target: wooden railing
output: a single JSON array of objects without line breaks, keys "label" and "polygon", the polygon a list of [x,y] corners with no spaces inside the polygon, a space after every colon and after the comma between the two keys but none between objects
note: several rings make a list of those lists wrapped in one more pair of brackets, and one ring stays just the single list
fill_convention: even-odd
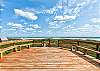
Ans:
[{"label": "wooden railing", "polygon": [[[0,45],[1,46],[0,49],[0,59],[2,59],[4,55],[5,52],[9,51],[14,52],[19,51],[25,48],[30,48],[32,44],[33,43],[29,43],[33,41],[34,40],[19,40],[17,41],[13,41],[5,42],[1,42]],[[2,45],[5,45],[6,46],[6,47],[2,48],[1,49]],[[18,43],[22,43],[20,45],[16,44]],[[27,42],[27,44],[24,43]],[[6,45],[10,45],[8,46],[7,46]],[[23,43],[25,44],[22,44]],[[7,54],[7,53],[6,52],[6,54]]]},{"label": "wooden railing", "polygon": [[[55,39],[45,39],[47,40],[43,39],[45,40],[40,40],[39,42],[35,42],[35,41],[34,39],[33,45],[37,45],[35,44],[39,45],[38,44],[42,47],[43,47],[45,43],[47,47],[54,47],[67,48],[71,50],[72,51],[76,51],[74,52],[79,51],[83,53],[83,55],[88,55],[93,56],[97,59],[100,59],[100,42],[92,41],[86,41],[82,40],[84,41],[80,40],[70,40],[64,39],[66,40],[60,39],[62,40],[58,39],[53,40]],[[52,45],[57,45],[55,46]],[[53,41],[54,41],[54,42],[53,43]],[[84,45],[83,46],[83,44],[84,44]],[[88,45],[88,46],[87,47],[87,45]]]},{"label": "wooden railing", "polygon": [[[71,50],[72,51],[76,51],[74,52],[78,51],[82,52],[84,56],[85,55],[88,55],[95,56],[96,59],[100,59],[100,42],[87,41],[75,40],[62,40],[62,44],[61,47],[66,47],[67,48],[69,46]],[[92,54],[90,54],[91,51]],[[74,43],[69,43],[72,42]],[[67,44],[66,45],[66,43],[67,43]],[[84,44],[86,45],[83,45]],[[90,47],[90,45],[91,45],[91,46]]]},{"label": "wooden railing", "polygon": [[[42,39],[43,40],[35,39],[33,40],[33,46],[35,46],[35,45],[40,45],[39,47],[43,47],[44,45],[46,45],[46,47],[52,47],[53,45],[56,45],[56,47],[59,47],[60,46],[60,43],[59,40],[56,40],[56,43],[55,42],[52,42],[52,39]],[[39,41],[38,40],[39,40]],[[37,47],[38,47],[38,46]],[[55,47],[55,46],[54,47]]]},{"label": "wooden railing", "polygon": [[22,50],[20,48],[22,48],[22,46],[26,46],[28,47],[31,46],[27,44],[19,45],[14,45],[18,42],[32,42],[31,47],[44,47],[42,46],[51,47],[57,47],[70,49],[71,51],[75,51],[75,52],[79,51],[83,53],[83,55],[88,55],[93,56],[97,59],[100,59],[100,42],[93,41],[89,41],[75,40],[70,40],[64,39],[66,40],[62,39],[39,39],[41,40],[37,39],[38,40],[35,39],[33,40],[24,40],[18,41],[20,40],[11,42],[6,42],[0,43],[0,45],[10,44],[14,44],[13,45],[7,48],[4,48],[4,49],[0,51],[0,57],[2,57],[2,53],[8,50],[13,49],[11,50],[16,51],[17,48],[17,51],[19,47],[19,51],[20,50]]}]

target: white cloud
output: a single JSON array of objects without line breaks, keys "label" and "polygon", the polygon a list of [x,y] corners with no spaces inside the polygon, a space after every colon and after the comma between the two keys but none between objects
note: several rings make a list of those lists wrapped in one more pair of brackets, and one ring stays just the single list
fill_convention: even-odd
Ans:
[{"label": "white cloud", "polygon": [[4,27],[0,26],[0,30],[1,29]]},{"label": "white cloud", "polygon": [[38,31],[34,30],[33,32],[36,33]]},{"label": "white cloud", "polygon": [[27,24],[29,23],[22,23],[26,25]]},{"label": "white cloud", "polygon": [[38,31],[40,33],[43,31]]},{"label": "white cloud", "polygon": [[0,11],[3,11],[5,9],[1,8]]},{"label": "white cloud", "polygon": [[100,34],[100,30],[96,30],[98,31],[96,32]]},{"label": "white cloud", "polygon": [[52,29],[56,29],[61,27],[61,25],[55,24],[54,25],[50,25],[49,28]]},{"label": "white cloud", "polygon": [[86,3],[87,2],[83,2],[76,5],[78,6],[81,7],[79,6],[84,6]]},{"label": "white cloud", "polygon": [[9,23],[6,24],[10,26],[14,24],[13,22],[9,22]]},{"label": "white cloud", "polygon": [[59,23],[65,23],[67,21],[59,21]]},{"label": "white cloud", "polygon": [[11,28],[23,29],[25,27],[21,24],[10,22],[6,25],[13,27]]},{"label": "white cloud", "polygon": [[64,29],[67,33],[70,29],[70,31],[74,30],[78,30],[74,27],[75,26],[69,25],[62,28],[63,31]]},{"label": "white cloud", "polygon": [[43,10],[44,11],[40,12],[45,14],[46,13],[51,14],[55,14],[53,13],[57,11],[57,8],[55,7],[52,8]]},{"label": "white cloud", "polygon": [[84,24],[86,25],[83,25],[79,28],[77,29],[87,29],[92,25],[88,24]]},{"label": "white cloud", "polygon": [[12,28],[10,29],[7,30],[13,31],[17,30]]},{"label": "white cloud", "polygon": [[0,0],[0,5],[1,7],[5,7],[5,4],[4,0]]},{"label": "white cloud", "polygon": [[56,26],[52,26],[48,28],[53,29],[55,29],[60,28]]},{"label": "white cloud", "polygon": [[23,28],[24,26],[21,24],[14,24],[11,26],[19,28]]},{"label": "white cloud", "polygon": [[50,31],[46,31],[49,33],[51,33],[51,30],[48,30]]},{"label": "white cloud", "polygon": [[52,21],[54,22],[49,22],[49,28],[52,29],[56,29],[61,27],[65,24],[62,24],[66,22],[64,21]]},{"label": "white cloud", "polygon": [[[59,22],[63,20],[66,21],[70,21],[76,19],[79,15],[80,17],[80,13],[82,9],[89,5],[91,5],[97,1],[98,0],[91,0],[93,1],[89,0],[68,0],[68,2],[67,4],[67,0],[63,0],[63,2],[62,4],[62,0],[59,0],[54,7],[47,9],[44,10],[40,13],[44,13],[53,14],[49,17],[50,18],[45,21],[50,22],[51,22],[55,20],[58,20]],[[61,22],[64,23],[66,22]],[[52,24],[54,23],[49,23]]]},{"label": "white cloud", "polygon": [[76,18],[76,16],[71,16],[66,15],[62,16],[55,16],[54,20],[65,21],[72,20]]},{"label": "white cloud", "polygon": [[49,22],[49,25],[53,25],[57,24],[58,21],[53,21],[55,22]]},{"label": "white cloud", "polygon": [[100,25],[98,24],[99,25],[95,24],[85,24],[79,27],[77,27],[77,31],[78,30],[82,32],[95,33],[99,33],[96,31],[100,30]]},{"label": "white cloud", "polygon": [[84,25],[83,25],[78,28],[76,28],[80,31],[86,32],[90,32],[92,30],[93,26],[94,25],[86,24]]},{"label": "white cloud", "polygon": [[75,33],[73,32],[78,32],[79,34],[83,34],[90,33],[88,34],[93,33],[97,33],[98,34],[100,29],[100,25],[98,24],[84,24],[82,25],[78,26],[80,25],[73,27],[75,26],[69,25],[62,28],[63,31],[68,32],[69,31]]},{"label": "white cloud", "polygon": [[37,24],[31,24],[30,26],[34,29],[40,29],[41,27]]},{"label": "white cloud", "polygon": [[27,18],[31,20],[37,20],[38,19],[38,15],[37,17],[34,13],[31,12],[28,12],[18,9],[14,9],[16,15],[21,16]]},{"label": "white cloud", "polygon": [[93,18],[91,21],[94,23],[100,23],[100,18]]},{"label": "white cloud", "polygon": [[3,7],[7,6],[6,5],[2,3],[1,6]]},{"label": "white cloud", "polygon": [[26,30],[31,31],[32,30],[36,30],[32,28],[26,28]]}]

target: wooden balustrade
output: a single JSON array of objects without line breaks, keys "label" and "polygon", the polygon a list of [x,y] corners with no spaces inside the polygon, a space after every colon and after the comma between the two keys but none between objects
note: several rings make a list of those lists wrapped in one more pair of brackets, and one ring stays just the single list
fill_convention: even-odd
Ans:
[{"label": "wooden balustrade", "polygon": [[[0,59],[2,59],[4,55],[2,54],[5,53],[7,51],[12,50],[13,52],[20,51],[24,48],[22,47],[28,48],[29,49],[32,44],[33,43],[31,43],[27,44],[17,45],[11,46],[6,48],[0,49]],[[28,42],[29,42],[29,41],[28,40]],[[8,43],[7,42],[7,44],[8,44]]]},{"label": "wooden balustrade", "polygon": [[[80,51],[80,49],[82,49],[83,55],[88,55],[90,51],[91,52],[94,52],[96,55],[96,59],[100,59],[100,42],[93,42],[89,41],[75,40],[64,40],[56,39],[56,42],[53,38],[54,41],[51,40],[53,39],[45,39],[47,40],[43,39],[41,40],[37,41],[39,40],[30,40],[16,41],[12,42],[4,43],[2,45],[6,44],[10,44],[8,43],[13,44],[11,43],[15,44],[17,42],[32,42],[31,46],[32,45],[41,45],[42,48],[45,44],[47,47],[53,47],[51,46],[55,47],[52,45],[56,45],[58,47],[63,47],[61,48],[66,47],[67,49],[68,46],[71,47],[72,52],[73,50],[76,51]],[[26,44],[22,44],[24,45],[16,45],[6,48],[2,50],[0,50],[0,57],[1,59],[3,55],[1,54],[4,52],[11,49],[12,49],[14,53],[15,52],[19,49],[17,48],[22,48],[20,49],[19,50],[19,51],[23,48],[21,47],[27,46],[25,47],[30,48],[30,45]],[[83,43],[95,45],[96,49],[95,47],[95,50],[91,49],[86,46],[82,46],[81,44]],[[1,46],[1,42],[0,44]]]},{"label": "wooden balustrade", "polygon": [[0,47],[2,45],[11,44],[15,44],[19,42],[32,42],[34,40],[17,40],[15,41],[10,41],[4,42],[0,42]]},{"label": "wooden balustrade", "polygon": [[[64,39],[62,46],[62,47],[66,47],[66,49],[69,45],[71,48],[71,50],[73,50],[73,46],[75,50],[73,51],[81,51],[78,49],[83,49],[83,55],[88,55],[89,53],[88,52],[90,51],[95,53],[96,55],[96,59],[100,59],[100,42],[96,42],[86,41],[74,40],[67,40],[69,41],[65,40]],[[85,46],[85,47],[80,44],[80,43],[84,43],[94,45],[96,46],[96,49],[94,50],[89,48]],[[76,42],[78,44],[73,44],[75,43],[71,44],[63,44],[66,42]]]}]

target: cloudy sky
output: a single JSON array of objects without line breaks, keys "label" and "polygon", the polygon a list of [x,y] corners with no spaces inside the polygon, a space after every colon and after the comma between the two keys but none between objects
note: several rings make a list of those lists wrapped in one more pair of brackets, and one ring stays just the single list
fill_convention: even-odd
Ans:
[{"label": "cloudy sky", "polygon": [[63,37],[100,37],[100,0],[0,0],[0,37],[4,37],[3,36],[7,37],[11,37],[28,36],[38,37],[42,36]]}]

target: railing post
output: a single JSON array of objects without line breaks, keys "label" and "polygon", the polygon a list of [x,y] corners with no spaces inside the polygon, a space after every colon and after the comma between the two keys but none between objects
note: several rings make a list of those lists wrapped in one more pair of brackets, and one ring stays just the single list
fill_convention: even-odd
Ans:
[{"label": "railing post", "polygon": [[13,52],[16,52],[16,50],[17,49],[13,48]]},{"label": "railing post", "polygon": [[41,47],[43,47],[43,43],[42,42],[43,40],[41,38]]},{"label": "railing post", "polygon": [[[97,43],[96,46],[96,51],[99,51],[99,43]],[[100,55],[99,53],[96,53],[96,59],[99,59],[99,55]]]},{"label": "railing post", "polygon": [[[80,42],[78,40],[77,43],[78,47],[80,44]],[[77,46],[76,47],[76,51],[78,51],[79,50]]]},{"label": "railing post", "polygon": [[2,59],[3,55],[4,54],[0,53],[0,59]]},{"label": "railing post", "polygon": [[24,46],[20,46],[20,52],[23,48],[24,50]]},{"label": "railing post", "polygon": [[76,45],[75,48],[76,46],[76,51],[78,51],[78,47]]},{"label": "railing post", "polygon": [[18,46],[17,49],[19,52],[21,50],[21,46]]},{"label": "railing post", "polygon": [[77,41],[77,45],[79,46],[80,44],[79,43],[81,42]]},{"label": "railing post", "polygon": [[59,39],[58,41],[58,48],[59,46]]},{"label": "railing post", "polygon": [[30,45],[28,45],[28,50],[30,47]]},{"label": "railing post", "polygon": [[43,47],[44,45],[44,38],[43,40]]},{"label": "railing post", "polygon": [[87,51],[88,50],[84,49],[84,54],[82,55],[87,55]]},{"label": "railing post", "polygon": [[16,52],[18,51],[17,47],[15,48]]},{"label": "railing post", "polygon": [[49,41],[48,47],[52,46],[50,44],[50,38]]},{"label": "railing post", "polygon": [[15,44],[16,43],[13,43],[13,47]]},{"label": "railing post", "polygon": [[62,42],[60,44],[62,45],[60,45],[63,49],[64,45],[63,47],[64,44],[64,41],[63,40],[59,41]]},{"label": "railing post", "polygon": [[34,39],[33,41],[33,45],[32,45],[34,48]]},{"label": "railing post", "polygon": [[72,51],[74,51],[74,47],[72,45],[71,50]]}]

